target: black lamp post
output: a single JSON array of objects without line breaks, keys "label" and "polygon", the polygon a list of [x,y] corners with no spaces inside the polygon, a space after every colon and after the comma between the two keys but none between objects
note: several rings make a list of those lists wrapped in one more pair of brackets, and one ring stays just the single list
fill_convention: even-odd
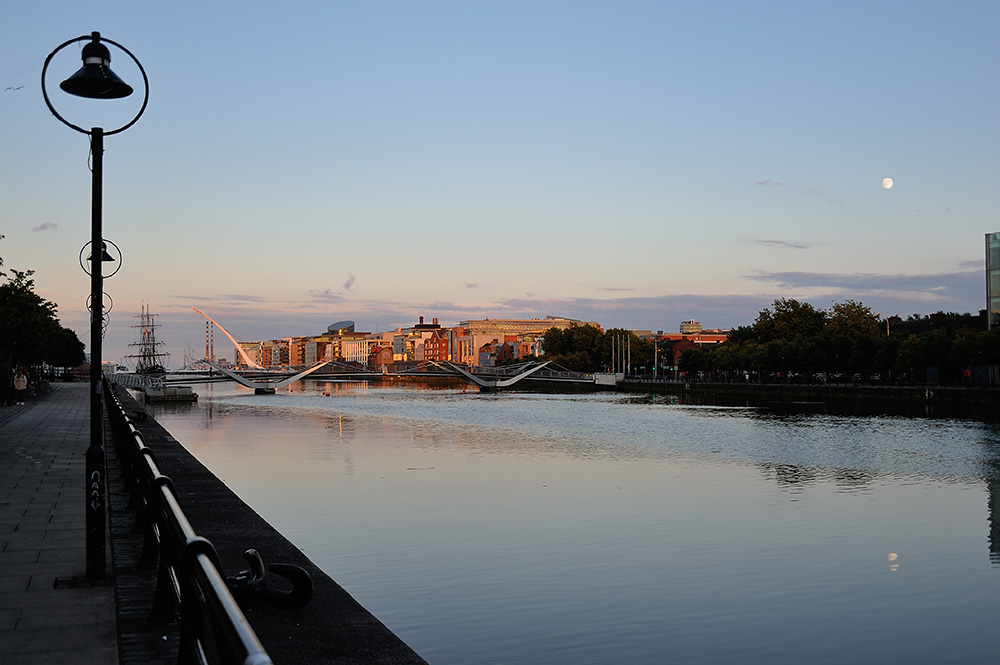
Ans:
[{"label": "black lamp post", "polygon": [[[86,455],[86,570],[88,579],[99,579],[105,577],[106,472],[103,423],[104,417],[102,389],[102,346],[104,313],[103,262],[114,259],[107,254],[102,229],[103,138],[121,132],[136,122],[145,110],[149,94],[147,77],[139,61],[124,47],[94,32],[89,36],[83,36],[69,40],[58,47],[46,58],[41,77],[43,96],[48,107],[55,117],[72,129],[90,136],[92,161],[92,220],[89,263],[91,280],[90,309],[91,314],[90,423],[90,442]],[[111,44],[127,54],[135,63],[142,74],[145,92],[141,108],[131,121],[116,129],[105,132],[100,126],[87,130],[65,120],[53,107],[46,90],[46,71],[55,54],[72,43],[90,40],[82,49],[83,67],[59,85],[62,90],[76,96],[93,99],[120,99],[133,94],[133,88],[120,79],[109,67],[111,56],[105,43]]]}]

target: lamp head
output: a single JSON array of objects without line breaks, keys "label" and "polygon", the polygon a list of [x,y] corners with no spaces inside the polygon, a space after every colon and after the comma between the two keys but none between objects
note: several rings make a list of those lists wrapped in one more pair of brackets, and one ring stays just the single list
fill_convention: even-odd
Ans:
[{"label": "lamp head", "polygon": [[123,81],[110,69],[109,64],[111,59],[109,50],[101,41],[100,32],[92,32],[92,41],[83,47],[82,52],[83,67],[60,84],[60,88],[66,92],[81,97],[97,99],[117,99],[126,97],[132,94],[133,88]]},{"label": "lamp head", "polygon": [[[102,241],[101,258],[101,262],[114,262],[115,260],[110,254],[107,249],[107,243]],[[93,261],[94,257],[93,253],[86,259],[89,261]]]}]

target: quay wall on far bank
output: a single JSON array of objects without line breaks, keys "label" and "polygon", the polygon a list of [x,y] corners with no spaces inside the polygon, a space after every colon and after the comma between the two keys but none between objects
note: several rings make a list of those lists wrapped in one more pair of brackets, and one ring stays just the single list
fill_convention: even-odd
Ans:
[{"label": "quay wall on far bank", "polygon": [[985,413],[993,412],[1000,417],[1000,388],[976,386],[922,386],[823,384],[777,384],[633,381],[622,382],[614,389],[625,392],[676,395],[695,402],[727,404],[737,403],[749,405],[764,404],[787,404],[812,402],[848,406],[891,406],[904,410],[908,406],[919,410],[935,406],[944,411],[969,410]]},{"label": "quay wall on far bank", "polygon": [[[191,454],[158,423],[120,386],[115,386],[116,393],[149,447],[161,472],[170,479],[181,506],[197,534],[208,539],[214,545],[227,576],[234,576],[249,567],[242,554],[251,547],[259,552],[265,564],[282,563],[297,565],[308,571],[313,581],[313,597],[304,607],[292,610],[275,607],[260,599],[251,599],[241,603],[245,616],[275,664],[388,664],[427,665],[425,661],[308,558],[305,554],[261,517]],[[128,534],[130,530],[115,526],[115,513],[112,509],[112,531]],[[144,593],[140,589],[131,591],[131,595]],[[116,570],[124,562],[115,561]]]}]

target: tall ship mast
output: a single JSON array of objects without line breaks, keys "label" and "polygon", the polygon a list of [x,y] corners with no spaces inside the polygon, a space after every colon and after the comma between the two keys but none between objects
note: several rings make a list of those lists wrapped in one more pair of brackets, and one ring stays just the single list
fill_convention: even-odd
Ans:
[{"label": "tall ship mast", "polygon": [[156,330],[159,326],[155,321],[155,315],[149,313],[148,303],[143,303],[140,314],[134,317],[140,320],[138,324],[131,327],[139,330],[139,341],[130,344],[131,347],[138,347],[138,353],[127,355],[126,357],[134,360],[135,366],[134,372],[138,374],[146,374],[165,373],[164,361],[169,357],[169,353],[158,351],[164,343],[156,339]]}]

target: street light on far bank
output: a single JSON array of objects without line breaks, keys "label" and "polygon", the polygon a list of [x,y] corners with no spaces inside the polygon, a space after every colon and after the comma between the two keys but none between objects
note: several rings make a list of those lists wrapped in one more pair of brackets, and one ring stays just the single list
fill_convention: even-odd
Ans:
[{"label": "street light on far bank", "polygon": [[[92,184],[90,253],[88,257],[89,269],[81,262],[91,281],[89,304],[91,319],[90,342],[91,359],[90,376],[90,440],[86,455],[86,572],[89,579],[100,579],[105,576],[106,500],[106,470],[103,421],[104,417],[102,386],[102,350],[104,314],[103,265],[113,259],[106,251],[108,241],[103,238],[102,207],[104,137],[122,132],[132,126],[143,113],[148,102],[148,80],[141,64],[126,48],[96,32],[68,40],[52,51],[46,59],[41,73],[41,86],[46,105],[55,117],[70,128],[90,137]],[[114,130],[106,131],[101,127],[83,128],[68,121],[60,115],[51,102],[46,87],[46,72],[55,55],[68,46],[83,41],[88,41],[81,50],[83,66],[58,86],[67,94],[88,99],[109,100],[127,98],[135,90],[110,69],[111,55],[107,43],[128,55],[141,72],[145,92],[141,106],[132,119]]]}]

